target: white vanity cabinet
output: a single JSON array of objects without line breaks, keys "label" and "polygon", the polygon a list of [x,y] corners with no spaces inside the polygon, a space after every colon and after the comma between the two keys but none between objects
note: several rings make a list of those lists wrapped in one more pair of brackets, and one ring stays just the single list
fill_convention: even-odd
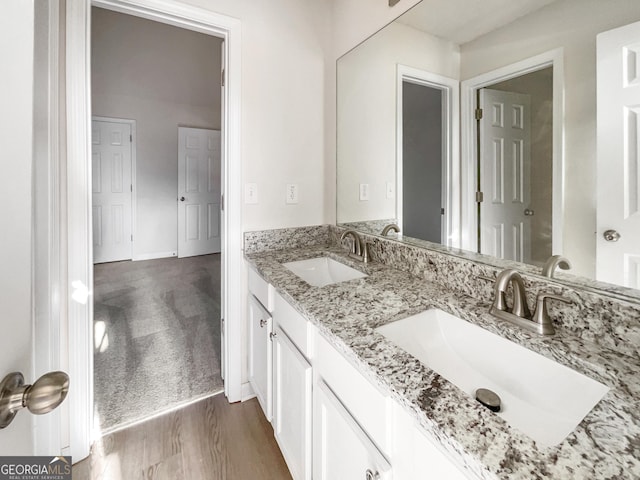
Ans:
[{"label": "white vanity cabinet", "polygon": [[265,281],[250,269],[249,334],[249,378],[259,401],[273,426],[275,437],[294,480],[389,480],[440,479],[462,480],[467,478],[442,449],[417,425],[417,421],[383,388],[366,378],[346,354],[342,353]]},{"label": "white vanity cabinet", "polygon": [[273,409],[272,404],[273,373],[272,362],[273,357],[272,350],[271,334],[273,329],[272,313],[274,306],[274,289],[252,269],[249,269],[248,323],[247,328],[249,344],[248,353],[248,379],[264,412],[267,419],[271,422]]},{"label": "white vanity cabinet", "polygon": [[313,480],[347,480],[351,479],[372,480],[388,480],[392,478],[391,466],[389,462],[346,408],[339,399],[323,380],[319,379],[316,383],[314,389],[314,423],[313,456]]},{"label": "white vanity cabinet", "polygon": [[248,315],[249,320],[248,327],[249,350],[248,361],[248,373],[249,381],[267,419],[271,422],[272,416],[272,391],[273,383],[272,374],[273,370],[272,363],[273,358],[271,336],[273,327],[271,315],[253,294],[249,294]]},{"label": "white vanity cabinet", "polygon": [[278,294],[276,294],[274,310],[273,361],[273,397],[274,407],[272,423],[276,440],[282,452],[294,480],[310,480],[312,476],[312,368],[310,360],[312,356],[314,328],[309,322]]},{"label": "white vanity cabinet", "polygon": [[294,480],[311,480],[312,387],[312,369],[311,365],[289,338],[282,329],[276,326],[273,339],[274,347],[274,410],[273,425],[275,437],[280,448]]}]

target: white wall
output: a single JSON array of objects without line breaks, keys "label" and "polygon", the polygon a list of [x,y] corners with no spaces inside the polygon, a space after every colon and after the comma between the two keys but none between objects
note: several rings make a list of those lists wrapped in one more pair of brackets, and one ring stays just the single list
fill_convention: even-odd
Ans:
[{"label": "white wall", "polygon": [[136,150],[136,198],[137,204],[134,248],[133,257],[167,256],[177,251],[177,176],[178,126],[220,129],[220,87],[221,39],[207,35],[99,8],[92,8],[92,115],[136,120],[137,141]]},{"label": "white wall", "polygon": [[594,278],[595,274],[596,188],[596,34],[640,19],[640,2],[625,0],[564,0],[552,4],[461,47],[461,79],[469,79],[475,76],[555,48],[564,47],[565,95],[565,179],[564,253],[573,263],[572,273]]},{"label": "white wall", "polygon": [[402,0],[393,7],[388,7],[388,2],[381,0],[374,2],[370,0],[332,0],[330,43],[326,56],[325,91],[325,146],[326,150],[324,175],[325,207],[325,222],[330,223],[336,223],[336,200],[337,196],[336,153],[336,60],[419,2],[421,0]]},{"label": "white wall", "polygon": [[[304,0],[189,0],[188,3],[241,19],[242,25],[242,139],[241,143],[243,183],[257,183],[259,204],[243,206],[243,230],[249,230],[319,224],[326,222],[324,182],[325,151],[324,147],[325,135],[324,115],[325,97],[325,56],[330,35],[330,11],[328,1]],[[285,205],[285,188],[287,183],[299,184],[299,204]]]},{"label": "white wall", "polygon": [[[0,157],[0,167],[2,171],[1,190],[4,200],[0,209],[0,223],[2,230],[0,237],[0,325],[5,331],[0,337],[0,378],[13,371],[22,371],[28,381],[32,375],[32,291],[31,286],[32,274],[32,165],[33,115],[34,5],[32,0],[5,0],[2,4],[2,14],[0,18],[0,57],[3,63],[2,86],[0,90],[0,109],[4,114],[0,119],[0,143],[2,150]],[[32,416],[22,411],[10,426],[0,432],[0,452],[4,455],[29,455],[33,452]]]},{"label": "white wall", "polygon": [[[338,118],[337,219],[339,223],[391,218],[396,218],[396,198],[386,198],[386,182],[396,184],[396,99],[397,64],[404,65],[455,79],[459,78],[460,58],[458,46],[400,23],[392,23],[338,61],[337,98]],[[358,188],[360,183],[369,184],[370,201],[359,201]]]}]

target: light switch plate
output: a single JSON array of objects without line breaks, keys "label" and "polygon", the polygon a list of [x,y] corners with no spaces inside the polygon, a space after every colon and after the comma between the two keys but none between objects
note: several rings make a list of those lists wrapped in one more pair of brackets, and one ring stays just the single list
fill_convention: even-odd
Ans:
[{"label": "light switch plate", "polygon": [[395,198],[395,194],[394,190],[395,190],[393,182],[386,182],[386,197],[387,199],[391,199]]},{"label": "light switch plate", "polygon": [[256,183],[246,183],[245,186],[245,204],[258,204],[258,187]]},{"label": "light switch plate", "polygon": [[289,204],[298,204],[298,185],[296,184],[287,184],[286,187],[286,203]]},{"label": "light switch plate", "polygon": [[368,201],[369,199],[369,184],[360,184],[359,187],[359,200],[362,201]]}]

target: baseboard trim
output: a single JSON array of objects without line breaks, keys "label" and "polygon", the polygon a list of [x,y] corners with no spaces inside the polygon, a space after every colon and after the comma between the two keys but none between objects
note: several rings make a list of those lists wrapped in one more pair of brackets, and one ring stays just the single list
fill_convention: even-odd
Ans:
[{"label": "baseboard trim", "polygon": [[244,382],[241,386],[241,401],[243,402],[251,399],[255,397],[256,397],[256,395],[250,383],[248,382]]},{"label": "baseboard trim", "polygon": [[174,257],[178,256],[176,251],[171,251],[169,252],[160,252],[140,254],[134,256],[133,261],[149,260],[163,258]]}]

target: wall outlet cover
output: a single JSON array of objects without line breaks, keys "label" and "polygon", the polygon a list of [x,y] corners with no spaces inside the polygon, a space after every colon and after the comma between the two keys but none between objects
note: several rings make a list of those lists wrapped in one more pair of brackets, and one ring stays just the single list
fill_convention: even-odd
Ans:
[{"label": "wall outlet cover", "polygon": [[296,184],[287,184],[286,187],[286,203],[289,204],[298,204],[298,185]]}]

